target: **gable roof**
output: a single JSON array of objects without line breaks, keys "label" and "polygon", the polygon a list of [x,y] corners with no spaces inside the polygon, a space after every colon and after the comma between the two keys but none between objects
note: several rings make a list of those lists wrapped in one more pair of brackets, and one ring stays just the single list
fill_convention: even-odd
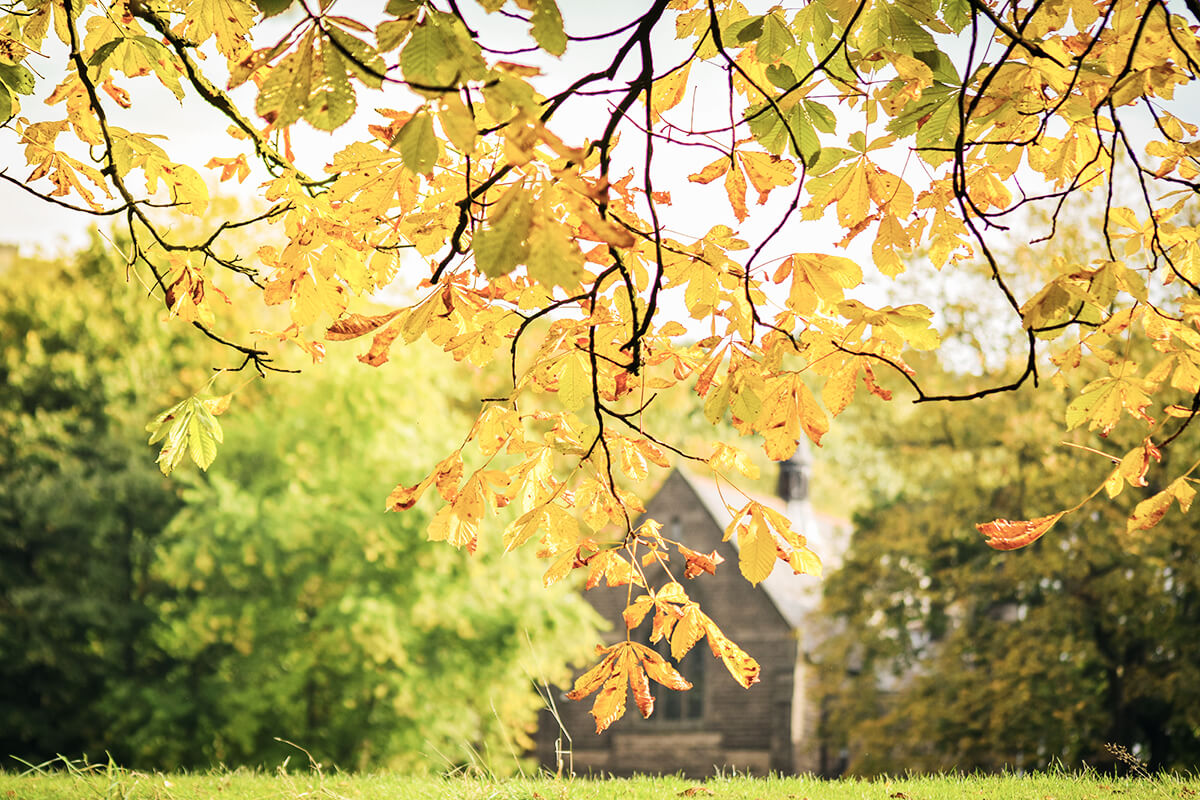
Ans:
[{"label": "gable roof", "polygon": [[[750,492],[739,493],[790,517],[795,530],[805,536],[811,549],[818,554],[827,570],[839,565],[849,537],[850,523],[831,515],[815,513],[808,502],[787,504],[779,498]],[[770,575],[759,585],[787,622],[807,644],[815,640],[809,621],[819,605],[822,593],[821,579],[814,576],[794,574],[777,562]],[[711,479],[683,469],[675,469],[696,495],[713,521],[723,530],[733,519],[717,483]],[[738,544],[735,536],[731,541],[736,550]],[[737,502],[731,497],[731,506]]]}]

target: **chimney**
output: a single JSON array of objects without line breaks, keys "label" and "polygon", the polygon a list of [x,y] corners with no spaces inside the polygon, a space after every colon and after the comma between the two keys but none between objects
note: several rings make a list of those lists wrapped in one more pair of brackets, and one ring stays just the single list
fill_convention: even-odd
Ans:
[{"label": "chimney", "polygon": [[778,495],[785,505],[785,511],[792,524],[792,529],[806,538],[808,547],[818,554],[823,561],[829,556],[825,551],[825,538],[817,523],[810,498],[812,456],[807,439],[800,439],[793,455],[785,461],[780,462],[777,486]]},{"label": "chimney", "polygon": [[796,450],[790,458],[780,463],[777,487],[777,494],[788,505],[808,501],[812,461],[811,452],[806,439],[801,439],[798,443]]}]

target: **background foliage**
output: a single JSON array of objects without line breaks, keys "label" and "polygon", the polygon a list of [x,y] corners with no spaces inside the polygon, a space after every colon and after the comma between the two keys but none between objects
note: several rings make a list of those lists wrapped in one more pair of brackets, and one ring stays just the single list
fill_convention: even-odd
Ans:
[{"label": "background foliage", "polygon": [[[1067,445],[1045,454],[1044,441],[1055,434],[1057,397],[1027,390],[983,399],[969,409],[957,404],[923,409],[879,404],[856,411],[845,444],[878,480],[856,522],[852,546],[843,568],[827,578],[825,603],[838,631],[823,651],[825,690],[830,693],[824,736],[848,753],[853,773],[1031,768],[1053,762],[1100,767],[1115,763],[1105,744],[1123,744],[1156,768],[1194,768],[1200,757],[1200,534],[1186,518],[1167,518],[1151,530],[1126,532],[1126,521],[1137,499],[1126,492],[1090,513],[1064,517],[1058,535],[1018,552],[998,553],[981,541],[970,522],[988,514],[1026,519],[1040,509],[1071,505],[1112,472],[1113,462],[1095,455],[1083,460]],[[1105,445],[1118,458],[1138,443],[1115,434]],[[1189,438],[1163,459],[1192,459],[1197,449]]]},{"label": "background foliage", "polygon": [[155,590],[149,570],[159,533],[182,503],[148,458],[141,431],[164,386],[177,386],[183,367],[199,354],[194,339],[177,329],[161,330],[137,289],[121,280],[121,268],[97,242],[88,252],[66,262],[19,261],[0,275],[0,653],[0,752],[36,760],[60,752],[99,752],[107,746],[117,758],[133,755],[124,736],[138,727],[125,700],[134,687],[159,679],[166,657],[150,643]]},{"label": "background foliage", "polygon": [[[155,468],[143,429],[150,409],[164,405],[159,386],[200,386],[208,376],[194,368],[214,353],[146,313],[137,288],[120,280],[120,268],[98,244],[72,263],[21,262],[0,277],[3,362],[0,479],[0,653],[0,749],[35,762],[59,753],[110,753],[123,764],[164,768],[215,764],[277,764],[297,751],[273,738],[294,740],[324,762],[349,767],[397,766],[416,771],[484,759],[506,770],[523,747],[540,703],[532,681],[562,679],[566,661],[586,655],[595,621],[581,599],[565,589],[541,591],[530,557],[489,551],[470,561],[423,540],[424,513],[385,517],[380,500],[397,465],[416,476],[430,448],[443,447],[470,409],[458,399],[469,376],[449,364],[437,369],[417,358],[384,381],[364,380],[359,363],[332,365],[313,381],[242,389],[243,414],[226,422],[235,438],[209,474],[181,473],[180,483],[168,483]],[[403,403],[435,405],[441,412],[422,422],[380,422],[388,409]]]}]

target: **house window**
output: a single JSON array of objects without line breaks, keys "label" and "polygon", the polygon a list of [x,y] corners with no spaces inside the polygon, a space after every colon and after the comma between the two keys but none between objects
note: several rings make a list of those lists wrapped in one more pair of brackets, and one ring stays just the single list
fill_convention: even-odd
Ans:
[{"label": "house window", "polygon": [[[676,669],[692,684],[692,689],[682,692],[669,689],[651,681],[652,694],[655,698],[655,713],[652,719],[657,719],[662,722],[678,722],[702,719],[704,710],[703,702],[706,647],[702,641],[688,652],[680,662],[675,664]],[[670,661],[670,648],[666,641],[662,640],[654,645],[656,650]]]}]

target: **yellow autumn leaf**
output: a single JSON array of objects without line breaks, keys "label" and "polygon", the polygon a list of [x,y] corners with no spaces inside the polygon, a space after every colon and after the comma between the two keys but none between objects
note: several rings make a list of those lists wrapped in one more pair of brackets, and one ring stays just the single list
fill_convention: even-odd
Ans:
[{"label": "yellow autumn leaf", "polygon": [[231,61],[239,60],[249,48],[248,34],[257,12],[249,0],[183,0],[184,35],[197,44],[205,42],[211,37],[215,37],[218,51]]},{"label": "yellow autumn leaf", "polygon": [[832,416],[837,416],[848,406],[855,395],[859,370],[859,358],[850,358],[827,379],[822,389],[822,399],[826,408]]},{"label": "yellow autumn leaf", "polygon": [[727,196],[735,216],[739,222],[744,221],[748,215],[746,200],[747,185],[741,169],[735,166],[726,171],[724,184]]},{"label": "yellow autumn leaf", "polygon": [[766,579],[772,573],[777,557],[777,547],[774,534],[763,524],[752,515],[750,523],[739,526],[738,533],[739,568],[743,575],[751,584],[756,585]]},{"label": "yellow autumn leaf", "polygon": [[580,410],[592,401],[592,388],[591,371],[586,359],[586,355],[579,351],[571,351],[562,357],[558,372],[558,393],[563,406],[572,411]]},{"label": "yellow autumn leaf", "polygon": [[726,174],[729,169],[731,162],[728,157],[722,156],[705,167],[699,172],[689,175],[689,181],[705,184],[709,183]]},{"label": "yellow autumn leaf", "polygon": [[615,445],[619,453],[619,462],[621,470],[634,481],[645,481],[649,475],[646,460],[636,443],[623,437],[615,437],[609,441],[611,445]]},{"label": "yellow autumn leaf", "polygon": [[657,121],[661,114],[679,104],[686,94],[691,62],[684,63],[682,68],[674,70],[655,81],[650,95],[652,120]]},{"label": "yellow autumn leaf", "polygon": [[795,166],[792,162],[770,154],[754,151],[738,151],[737,156],[751,185],[759,193],[758,204],[765,204],[772,189],[790,185],[795,182]]}]

